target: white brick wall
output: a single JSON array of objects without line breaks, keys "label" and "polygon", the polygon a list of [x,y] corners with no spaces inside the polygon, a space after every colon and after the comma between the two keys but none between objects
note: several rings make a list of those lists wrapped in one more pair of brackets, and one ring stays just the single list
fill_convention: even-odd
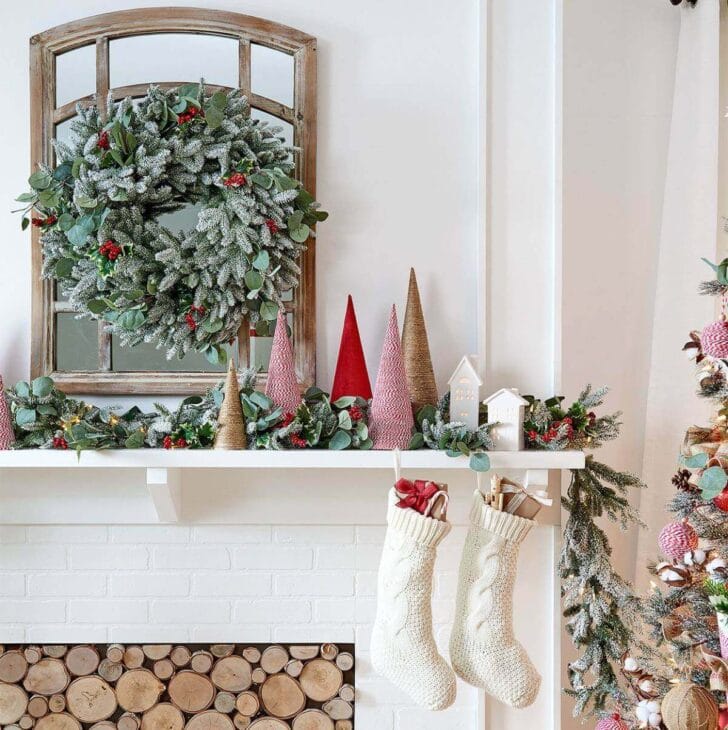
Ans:
[{"label": "white brick wall", "polygon": [[[460,684],[457,705],[445,713],[434,714],[418,710],[393,686],[373,674],[367,652],[375,607],[376,573],[385,529],[374,526],[181,526],[129,525],[125,526],[56,526],[0,527],[0,642],[209,641],[322,641],[355,642],[357,655],[357,727],[361,730],[475,730],[477,695],[471,688]],[[436,636],[445,650],[453,608],[457,566],[463,535],[463,528],[454,528],[438,558],[433,605]]]}]

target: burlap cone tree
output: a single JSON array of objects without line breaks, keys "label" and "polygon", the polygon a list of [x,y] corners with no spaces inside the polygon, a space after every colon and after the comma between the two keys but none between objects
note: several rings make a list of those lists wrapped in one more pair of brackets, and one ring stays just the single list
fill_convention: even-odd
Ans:
[{"label": "burlap cone tree", "polygon": [[284,313],[279,310],[268,369],[268,376],[265,393],[278,407],[282,408],[284,413],[295,413],[301,402],[301,397],[296,375],[292,347],[288,337]]},{"label": "burlap cone tree", "polygon": [[239,394],[239,386],[234,362],[231,357],[224,386],[224,399],[218,415],[218,426],[214,445],[216,449],[227,450],[247,449],[247,443],[243,412]]},{"label": "burlap cone tree", "polygon": [[423,405],[436,405],[438,401],[438,394],[430,352],[424,316],[422,309],[415,271],[411,267],[410,272],[407,303],[403,327],[402,340],[402,347],[409,397],[415,414]]},{"label": "burlap cone tree", "polygon": [[384,342],[369,418],[369,429],[374,449],[405,449],[409,444],[414,423],[407,387],[407,381],[402,353],[396,310],[393,305],[391,312],[387,331]]},{"label": "burlap cone tree", "polygon": [[353,303],[351,295],[349,294],[331,395],[332,402],[343,396],[358,396],[366,400],[371,399],[372,393]]}]

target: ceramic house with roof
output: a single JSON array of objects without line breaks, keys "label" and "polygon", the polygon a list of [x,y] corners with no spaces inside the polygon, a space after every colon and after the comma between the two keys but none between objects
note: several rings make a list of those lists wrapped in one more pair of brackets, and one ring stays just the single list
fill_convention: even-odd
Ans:
[{"label": "ceramic house with roof", "polygon": [[519,451],[524,449],[524,440],[523,429],[525,414],[525,409],[529,402],[520,396],[517,389],[502,388],[487,398],[483,402],[488,408],[488,423],[498,423],[492,433],[495,443],[495,449],[502,451]]},{"label": "ceramic house with roof", "polygon": [[474,430],[478,428],[479,422],[480,389],[482,385],[482,380],[479,376],[474,363],[475,358],[466,355],[462,358],[449,381],[450,393],[450,421],[464,423],[469,429]]}]

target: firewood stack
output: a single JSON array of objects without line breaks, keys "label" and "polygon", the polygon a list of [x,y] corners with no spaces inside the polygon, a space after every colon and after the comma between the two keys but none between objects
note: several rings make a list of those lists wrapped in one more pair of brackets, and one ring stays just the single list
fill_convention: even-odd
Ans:
[{"label": "firewood stack", "polygon": [[354,660],[352,651],[342,651],[335,644],[246,646],[233,644],[193,645],[131,645],[112,644],[62,646],[0,645],[0,727],[7,730],[248,730],[353,730],[355,692],[353,685]]}]

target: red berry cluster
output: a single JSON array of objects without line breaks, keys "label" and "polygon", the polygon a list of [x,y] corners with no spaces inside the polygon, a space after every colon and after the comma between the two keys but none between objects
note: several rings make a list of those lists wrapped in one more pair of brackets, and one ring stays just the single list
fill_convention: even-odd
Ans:
[{"label": "red berry cluster", "polygon": [[102,131],[97,142],[97,147],[102,150],[107,150],[110,148],[110,144],[109,135],[107,131]]},{"label": "red berry cluster", "polygon": [[[566,436],[568,439],[572,439],[574,435],[573,423],[572,418],[567,416],[560,420],[554,421],[548,431],[541,436],[541,440],[547,444],[558,437],[558,431],[563,424],[567,425]],[[530,430],[527,435],[531,441],[536,441],[539,437],[538,431]]]},{"label": "red berry cluster", "polygon": [[294,419],[294,414],[290,412],[286,412],[283,416],[282,422],[281,423],[281,427],[286,427],[291,424]]},{"label": "red berry cluster", "polygon": [[291,443],[294,447],[301,448],[305,448],[308,444],[305,438],[303,438],[297,434],[290,434],[290,439]]},{"label": "red berry cluster", "polygon": [[52,443],[53,448],[66,450],[68,448],[68,444],[64,437],[54,437]]},{"label": "red berry cluster", "polygon": [[195,106],[190,106],[187,111],[183,113],[178,116],[178,125],[182,125],[191,121],[196,118],[200,118],[204,117],[204,112],[202,109]]},{"label": "red berry cluster", "polygon": [[269,230],[272,235],[276,234],[279,230],[278,224],[272,219],[266,219],[265,223]]},{"label": "red berry cluster", "polygon": [[204,315],[206,310],[204,306],[199,306],[191,305],[188,312],[185,316],[185,320],[190,330],[194,331],[198,326],[194,316],[197,312],[200,316]]},{"label": "red berry cluster", "polygon": [[361,410],[358,406],[354,405],[349,410],[349,414],[352,420],[355,422],[362,420],[363,416],[363,412]]},{"label": "red berry cluster", "polygon": [[163,440],[163,445],[164,449],[185,448],[189,445],[184,437],[180,437],[175,440],[173,440],[171,436],[167,435]]},{"label": "red berry cluster", "polygon": [[114,261],[122,254],[122,248],[116,244],[113,240],[109,239],[102,244],[99,248],[100,255],[106,258],[110,261]]},{"label": "red berry cluster", "polygon": [[34,217],[31,222],[34,227],[47,227],[52,225],[56,223],[58,219],[55,214],[51,214],[45,218]]},{"label": "red berry cluster", "polygon": [[225,179],[223,183],[225,187],[230,187],[237,188],[242,186],[246,184],[247,180],[246,176],[242,173],[236,172],[230,175]]}]

